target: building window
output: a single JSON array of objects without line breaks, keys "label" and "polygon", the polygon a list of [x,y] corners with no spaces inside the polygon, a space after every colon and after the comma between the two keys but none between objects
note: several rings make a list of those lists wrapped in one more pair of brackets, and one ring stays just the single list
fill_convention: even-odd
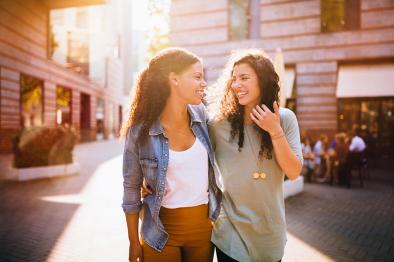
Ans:
[{"label": "building window", "polygon": [[81,73],[85,75],[89,75],[89,35],[87,32],[79,31],[68,31],[68,38],[67,67],[72,69],[77,72]]},{"label": "building window", "polygon": [[90,43],[89,13],[89,8],[82,7],[84,8],[70,8],[50,10],[49,19],[49,27],[50,31],[49,36],[49,43],[48,52],[49,58],[58,63],[77,72],[81,73],[85,75],[89,75]]},{"label": "building window", "polygon": [[58,125],[71,125],[71,118],[72,114],[71,105],[71,89],[60,86],[56,86],[56,121]]},{"label": "building window", "polygon": [[22,123],[22,127],[28,128],[32,126],[41,126],[43,123],[43,81],[26,75],[21,75],[20,86],[21,84],[21,112],[22,116],[21,119]]},{"label": "building window", "polygon": [[229,33],[230,40],[241,40],[249,38],[249,19],[250,15],[249,10],[249,0],[229,0],[230,19],[229,24],[230,24]]},{"label": "building window", "polygon": [[260,37],[260,0],[229,0],[230,19],[229,22],[229,36],[230,40],[241,40],[250,38],[251,39],[255,39]]},{"label": "building window", "polygon": [[360,130],[361,135],[366,141],[370,154],[379,152],[383,156],[388,156],[393,155],[392,148],[394,148],[394,97],[384,97],[380,98],[344,98],[338,100],[338,131]]},{"label": "building window", "polygon": [[88,29],[88,24],[89,20],[88,9],[84,8],[78,8],[80,9],[76,9],[75,19],[76,27],[83,29]]},{"label": "building window", "polygon": [[321,0],[321,32],[332,32],[348,30],[355,30],[360,28],[360,0]]}]

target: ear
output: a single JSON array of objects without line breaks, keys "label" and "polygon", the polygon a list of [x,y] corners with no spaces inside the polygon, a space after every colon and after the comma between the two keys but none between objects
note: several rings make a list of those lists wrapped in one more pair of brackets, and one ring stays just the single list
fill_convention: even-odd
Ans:
[{"label": "ear", "polygon": [[178,84],[179,78],[178,80],[178,75],[173,72],[170,72],[169,75],[169,81],[171,86],[177,86]]}]

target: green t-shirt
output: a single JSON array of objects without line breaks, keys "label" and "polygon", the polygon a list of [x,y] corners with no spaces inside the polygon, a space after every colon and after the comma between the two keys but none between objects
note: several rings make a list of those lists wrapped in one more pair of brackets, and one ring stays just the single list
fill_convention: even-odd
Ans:
[{"label": "green t-shirt", "polygon": [[[222,121],[212,121],[209,125],[211,140],[215,148],[216,159],[222,176],[217,179],[223,191],[223,199],[221,212],[214,226],[212,237],[212,241],[218,248],[231,257],[241,262],[268,261],[278,261],[283,258],[286,239],[286,227],[283,191],[284,173],[276,162],[274,152],[272,152],[272,159],[265,158],[261,160],[257,157],[260,147],[261,139],[255,125],[245,126],[244,138],[244,144],[240,153],[238,149],[238,136],[231,141],[230,137],[231,125],[226,119]],[[302,163],[302,156],[299,130],[296,116],[290,109],[280,108],[280,123],[290,147]],[[254,179],[252,175],[256,172],[264,172],[266,175],[265,179]]]}]

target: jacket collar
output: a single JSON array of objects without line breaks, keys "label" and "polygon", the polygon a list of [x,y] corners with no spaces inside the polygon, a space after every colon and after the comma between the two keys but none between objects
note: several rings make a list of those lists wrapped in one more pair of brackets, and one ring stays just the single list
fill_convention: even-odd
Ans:
[{"label": "jacket collar", "polygon": [[[159,118],[157,118],[153,123],[149,130],[149,135],[153,136],[161,134],[165,133],[164,132],[164,130],[162,126],[161,125]],[[188,105],[187,104],[187,108],[190,118],[190,127],[192,127],[195,122],[201,123],[203,122],[200,116],[199,115],[192,106]]]}]

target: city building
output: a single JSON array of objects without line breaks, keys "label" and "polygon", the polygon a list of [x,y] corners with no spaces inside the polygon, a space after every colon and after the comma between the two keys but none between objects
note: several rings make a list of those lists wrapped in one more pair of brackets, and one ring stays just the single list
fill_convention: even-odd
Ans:
[{"label": "city building", "polygon": [[274,0],[218,0],[212,1],[172,0],[171,5],[170,41],[172,46],[182,46],[194,52],[203,58],[206,71],[206,78],[209,84],[213,84],[220,74],[231,50],[253,47],[261,48],[273,58],[278,47],[282,50],[285,64],[287,106],[296,112],[301,130],[306,131],[315,139],[323,133],[333,136],[335,132],[360,129],[383,154],[393,154],[394,140],[394,1],[388,0],[342,0],[338,1],[322,0],[296,0],[292,1]]},{"label": "city building", "polygon": [[50,126],[63,125],[75,127],[80,133],[81,141],[89,141],[117,135],[122,121],[132,80],[131,74],[127,74],[131,66],[131,2],[126,0],[83,0],[77,1],[55,0],[7,0],[0,3],[0,152],[7,153],[11,151],[13,136],[22,129],[33,126]]}]

